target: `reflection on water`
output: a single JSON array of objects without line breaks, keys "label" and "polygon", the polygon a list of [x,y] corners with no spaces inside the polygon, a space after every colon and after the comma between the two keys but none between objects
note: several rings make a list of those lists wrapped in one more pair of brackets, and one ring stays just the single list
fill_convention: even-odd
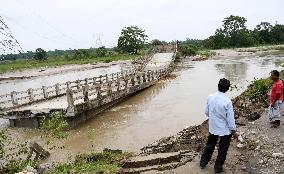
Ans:
[{"label": "reflection on water", "polygon": [[280,69],[278,62],[284,60],[284,56],[263,56],[265,57],[235,59],[217,60],[211,60],[200,62],[192,62],[185,60],[178,66],[177,78],[169,81],[163,81],[129,98],[124,102],[105,112],[93,119],[71,131],[70,136],[66,143],[72,151],[77,152],[88,150],[100,150],[104,148],[117,148],[130,151],[135,151],[148,144],[160,138],[174,134],[186,127],[202,123],[206,118],[203,113],[204,111],[204,103],[207,96],[217,90],[217,84],[219,79],[224,77],[229,79],[235,85],[239,88],[227,93],[231,97],[239,95],[254,78],[268,77],[269,72],[273,69]]}]

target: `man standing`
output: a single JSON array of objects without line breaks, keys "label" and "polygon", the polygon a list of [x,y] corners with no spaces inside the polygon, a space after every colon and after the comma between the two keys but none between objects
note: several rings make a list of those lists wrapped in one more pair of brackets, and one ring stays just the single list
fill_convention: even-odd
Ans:
[{"label": "man standing", "polygon": [[216,173],[223,173],[223,165],[226,159],[227,152],[230,145],[231,140],[232,136],[235,138],[239,137],[236,132],[236,128],[232,103],[230,99],[225,94],[229,89],[230,85],[230,81],[224,78],[220,80],[218,86],[218,92],[214,93],[207,98],[207,102],[205,112],[209,119],[209,135],[207,143],[203,153],[201,157],[200,166],[202,169],[206,167],[211,158],[218,140],[220,139],[219,143],[218,154],[215,164],[214,168]]},{"label": "man standing", "polygon": [[273,83],[269,99],[270,103],[268,114],[270,123],[272,124],[271,128],[276,128],[280,126],[281,109],[281,105],[283,100],[283,84],[282,80],[279,79],[280,74],[277,70],[273,70],[271,73],[271,78],[273,81]]}]

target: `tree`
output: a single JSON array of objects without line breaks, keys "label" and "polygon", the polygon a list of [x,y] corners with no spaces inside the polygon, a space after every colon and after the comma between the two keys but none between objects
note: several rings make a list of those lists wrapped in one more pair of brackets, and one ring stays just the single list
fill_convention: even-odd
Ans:
[{"label": "tree", "polygon": [[238,16],[230,15],[232,16],[226,17],[223,21],[223,27],[222,31],[227,37],[231,37],[236,34],[240,32],[241,31],[247,31],[247,29],[245,23],[247,22],[246,18]]},{"label": "tree", "polygon": [[273,27],[270,23],[266,22],[261,22],[260,24],[256,25],[256,26],[253,32],[254,36],[258,41],[258,42],[263,44],[268,43],[272,42],[271,41],[271,33],[270,33]]},{"label": "tree", "polygon": [[34,55],[34,59],[37,60],[42,61],[47,60],[47,55],[46,51],[41,48],[37,48]]},{"label": "tree", "polygon": [[181,51],[182,55],[187,56],[193,56],[197,54],[197,52],[198,48],[194,45],[193,44],[190,44],[186,45],[182,45],[181,47]]},{"label": "tree", "polygon": [[155,39],[151,41],[151,44],[152,46],[163,45],[162,41],[158,40],[159,39]]},{"label": "tree", "polygon": [[104,46],[100,47],[95,50],[95,53],[96,57],[105,57],[107,55],[108,51]]},{"label": "tree", "polygon": [[139,50],[141,50],[144,46],[148,36],[145,34],[145,30],[142,29],[136,26],[132,26],[122,29],[121,35],[118,40],[118,49],[125,53],[132,53],[137,54]]},{"label": "tree", "polygon": [[275,24],[271,30],[271,34],[272,42],[276,44],[284,43],[284,25],[280,24]]}]

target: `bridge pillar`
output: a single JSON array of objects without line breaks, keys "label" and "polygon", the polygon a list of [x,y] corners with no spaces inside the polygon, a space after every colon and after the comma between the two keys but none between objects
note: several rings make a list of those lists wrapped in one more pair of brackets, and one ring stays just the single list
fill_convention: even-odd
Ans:
[{"label": "bridge pillar", "polygon": [[58,86],[61,86],[57,83],[55,86],[56,93],[57,97],[60,93],[60,87]]},{"label": "bridge pillar", "polygon": [[30,102],[33,102],[34,100],[33,90],[34,89],[30,88],[29,87],[28,92]]},{"label": "bridge pillar", "polygon": [[18,105],[18,100],[16,95],[17,95],[16,91],[12,91],[14,92],[11,92],[11,97],[12,103],[14,106]]},{"label": "bridge pillar", "polygon": [[43,95],[45,99],[48,98],[48,95],[46,86],[42,86],[43,94]]}]

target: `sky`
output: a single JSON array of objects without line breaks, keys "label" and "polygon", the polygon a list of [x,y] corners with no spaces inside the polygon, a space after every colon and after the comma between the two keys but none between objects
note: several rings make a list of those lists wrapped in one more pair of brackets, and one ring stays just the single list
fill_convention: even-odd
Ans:
[{"label": "sky", "polygon": [[0,0],[0,14],[10,28],[12,32],[25,51],[29,50],[33,51],[37,48],[42,48],[46,50],[63,49],[72,49],[96,47],[103,46],[112,47],[117,45],[117,41],[123,27],[134,25],[143,28],[149,37],[148,40],[157,39],[166,41],[179,40],[185,40],[186,38],[199,39],[204,39],[213,34],[217,28],[221,27],[223,19],[230,15],[237,15],[245,17],[248,21],[246,26],[251,29],[262,21],[266,21],[275,24],[275,22],[284,24],[284,0],[178,0]]}]

